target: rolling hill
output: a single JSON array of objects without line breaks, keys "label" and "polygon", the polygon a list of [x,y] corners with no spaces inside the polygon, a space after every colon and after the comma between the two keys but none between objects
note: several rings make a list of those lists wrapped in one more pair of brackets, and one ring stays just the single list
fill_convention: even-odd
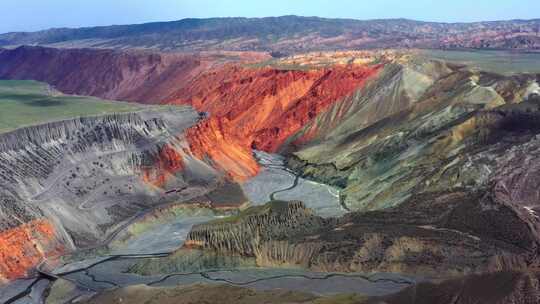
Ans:
[{"label": "rolling hill", "polygon": [[9,33],[0,35],[0,46],[35,45],[44,45],[64,47],[127,48],[148,48],[173,51],[244,50],[272,51],[277,54],[324,50],[380,48],[474,48],[536,50],[540,48],[540,20],[519,20],[469,23],[445,23],[425,22],[403,19],[360,20],[346,19],[329,19],[314,17],[283,16],[262,18],[231,18],[183,19],[178,21],[80,28],[59,28],[35,32]]}]

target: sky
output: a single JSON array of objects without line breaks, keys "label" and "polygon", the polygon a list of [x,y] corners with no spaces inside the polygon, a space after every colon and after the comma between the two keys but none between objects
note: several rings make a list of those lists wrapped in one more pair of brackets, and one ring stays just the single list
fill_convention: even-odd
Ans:
[{"label": "sky", "polygon": [[233,0],[85,0],[0,0],[0,33],[15,31],[33,31],[57,27],[77,27],[118,24],[129,24],[159,21],[169,21],[187,18],[228,17],[259,17],[289,15],[314,16],[337,18],[372,19],[383,18],[405,18],[426,21],[451,22],[462,22],[513,19],[527,19],[540,18],[540,0]]}]

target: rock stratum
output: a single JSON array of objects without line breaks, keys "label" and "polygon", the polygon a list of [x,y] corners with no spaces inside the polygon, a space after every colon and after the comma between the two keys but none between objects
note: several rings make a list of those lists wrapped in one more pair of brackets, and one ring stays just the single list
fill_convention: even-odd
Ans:
[{"label": "rock stratum", "polygon": [[[253,52],[236,53],[232,52],[222,52],[191,54],[170,54],[140,51],[93,50],[87,49],[65,49],[47,48],[32,46],[22,46],[13,50],[0,49],[0,79],[31,79],[48,83],[64,93],[69,94],[94,96],[107,99],[131,101],[146,103],[158,103],[174,92],[180,89],[193,78],[201,73],[219,65],[224,61],[239,61],[262,60],[270,56]],[[36,70],[36,66],[42,67]]]},{"label": "rock stratum", "polygon": [[[179,104],[191,105],[199,111],[207,113],[209,117],[187,132],[191,150],[200,159],[209,158],[217,168],[225,171],[236,180],[242,181],[258,173],[258,166],[251,154],[253,148],[275,153],[288,139],[308,122],[332,104],[348,96],[363,86],[367,80],[377,74],[382,65],[366,65],[376,59],[374,55],[361,53],[363,59],[354,63],[355,53],[345,53],[322,59],[330,63],[312,70],[284,70],[282,66],[289,66],[287,62],[274,66],[253,66],[252,61],[267,58],[264,54],[252,53],[243,54],[238,58],[231,54],[227,57],[215,55],[185,55],[131,52],[126,53],[109,50],[64,50],[36,47],[22,47],[0,52],[0,79],[32,79],[51,83],[59,90],[69,93],[150,103]],[[31,66],[37,61],[51,67],[38,71]],[[313,65],[312,57],[298,59],[309,66]],[[65,65],[65,61],[75,61],[75,68]],[[102,61],[107,63],[107,69],[101,68]]]},{"label": "rock stratum", "polygon": [[[265,58],[258,54],[244,54],[242,59],[225,60],[212,66],[201,64],[199,55],[169,55],[101,50],[63,50],[34,47],[22,47],[0,53],[2,78],[46,80],[64,92],[154,103],[162,99],[162,103],[193,106],[203,112],[199,113],[186,109],[151,110],[134,113],[76,119],[27,128],[4,134],[2,149],[4,163],[2,173],[5,202],[4,230],[9,231],[36,219],[43,219],[54,233],[54,241],[68,252],[106,243],[137,214],[156,205],[177,200],[207,202],[220,206],[238,206],[246,202],[241,192],[232,195],[234,182],[242,182],[257,174],[259,167],[252,153],[253,147],[274,153],[285,143],[288,137],[332,104],[360,89],[368,79],[375,76],[381,66],[364,64],[326,66],[311,70],[286,70],[276,67],[255,67],[249,65],[253,58]],[[145,89],[151,82],[170,76],[170,82],[160,83],[159,93],[174,92],[163,98]],[[21,263],[21,270],[3,274],[9,279],[15,278],[48,254],[42,253],[30,263]],[[46,62],[48,73],[37,72],[29,67],[35,61]],[[163,61],[165,57],[181,60],[179,64]],[[76,69],[59,62],[74,60]],[[249,116],[255,111],[261,113],[256,120]],[[17,261],[26,259],[24,249]],[[175,86],[181,77],[185,84]],[[343,61],[343,55],[338,55],[335,60]],[[261,98],[267,104],[260,109]],[[184,66],[187,61],[196,64]],[[99,65],[103,60],[108,65]]]},{"label": "rock stratum", "polygon": [[[140,231],[150,211],[172,213],[167,204],[192,204],[195,215],[202,209],[209,213],[221,209],[234,214],[184,227],[184,247],[165,263],[182,263],[182,250],[209,252],[209,256],[238,265],[245,259],[259,267],[333,273],[398,273],[440,282],[415,284],[400,293],[380,298],[354,298],[359,301],[422,303],[424,298],[443,303],[464,303],[488,299],[466,287],[494,281],[509,286],[490,300],[530,303],[537,298],[540,235],[538,159],[540,155],[540,75],[529,73],[501,75],[426,57],[411,51],[368,51],[319,52],[272,59],[263,54],[169,54],[135,51],[22,47],[0,52],[0,78],[43,80],[66,92],[160,104],[137,112],[75,119],[24,128],[0,135],[0,199],[2,278],[10,280],[24,275],[46,257],[98,248],[114,239],[123,230],[122,242],[143,235],[141,244],[155,241]],[[295,189],[300,181],[323,187],[336,201],[334,216],[323,217],[310,209],[310,201],[275,201],[273,195]],[[292,185],[270,191],[268,204],[249,207],[242,185],[271,167],[292,179]],[[49,74],[29,67],[32,60],[47,62]],[[83,57],[85,64],[61,65],[60,61]],[[279,153],[285,162],[273,162],[270,153]],[[432,290],[432,295],[414,299],[409,296]],[[164,278],[149,282],[149,287],[168,279],[166,273]],[[143,262],[133,269],[146,274]],[[98,284],[94,276],[86,268],[86,275]],[[152,269],[164,269],[155,260]],[[206,271],[196,274],[208,278]],[[15,257],[3,253],[16,252]]]},{"label": "rock stratum", "polygon": [[165,103],[193,105],[197,110],[209,113],[210,117],[187,132],[192,149],[200,158],[208,157],[219,167],[230,173],[233,178],[242,181],[257,174],[258,166],[250,151],[254,149],[269,152],[277,152],[287,140],[313,118],[324,111],[331,105],[350,95],[361,88],[369,78],[377,74],[380,66],[339,66],[308,71],[288,71],[271,68],[256,69],[252,68],[225,67],[199,77],[183,89],[175,92]]},{"label": "rock stratum", "polygon": [[503,206],[484,201],[482,207],[500,210],[499,214],[490,216],[472,206],[480,197],[470,197],[464,193],[446,193],[414,198],[395,208],[369,212],[354,212],[338,219],[324,219],[315,215],[300,202],[273,201],[264,206],[248,209],[235,218],[196,225],[188,236],[186,246],[209,249],[219,252],[254,257],[259,266],[281,267],[288,266],[301,267],[316,271],[369,273],[378,271],[438,276],[525,269],[537,266],[538,228],[534,219],[525,220]]},{"label": "rock stratum", "polygon": [[95,247],[113,238],[120,229],[144,211],[168,202],[185,201],[201,196],[220,187],[224,180],[223,175],[189,154],[189,147],[181,131],[197,122],[199,115],[188,108],[171,108],[75,119],[24,128],[0,135],[0,168],[1,236],[2,279],[13,279],[19,277],[47,257],[82,249]]}]

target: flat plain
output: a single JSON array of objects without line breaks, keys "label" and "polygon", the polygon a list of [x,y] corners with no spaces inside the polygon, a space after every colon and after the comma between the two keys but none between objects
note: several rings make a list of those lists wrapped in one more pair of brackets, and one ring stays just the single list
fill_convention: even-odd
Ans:
[{"label": "flat plain", "polygon": [[109,113],[118,113],[135,111],[143,108],[143,106],[131,103],[103,100],[98,98],[92,97],[69,95],[62,94],[46,84],[41,82],[26,80],[0,80],[0,133],[11,131],[21,127],[83,116],[91,116]]}]

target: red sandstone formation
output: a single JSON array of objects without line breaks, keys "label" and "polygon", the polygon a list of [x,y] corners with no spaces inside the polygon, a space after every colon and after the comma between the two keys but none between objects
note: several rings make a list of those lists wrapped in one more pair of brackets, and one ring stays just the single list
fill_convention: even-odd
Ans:
[{"label": "red sandstone formation", "polygon": [[259,172],[259,167],[252,155],[251,149],[235,134],[231,130],[231,125],[218,118],[211,118],[201,122],[187,131],[187,137],[190,143],[190,148],[195,157],[202,159],[210,159],[215,167],[227,173],[234,180],[239,181],[243,181],[250,177],[254,176]]},{"label": "red sandstone formation", "polygon": [[36,266],[46,257],[54,256],[60,254],[63,250],[62,246],[58,243],[53,225],[46,220],[35,220],[11,229],[6,230],[0,233],[0,279],[6,280],[10,280],[22,277],[26,275],[28,270]]},{"label": "red sandstone formation", "polygon": [[158,160],[152,167],[148,168],[143,168],[143,180],[148,183],[155,185],[157,187],[163,187],[166,183],[169,176],[174,173],[184,169],[184,163],[182,155],[173,147],[169,145],[165,145],[160,152]]},{"label": "red sandstone formation", "polygon": [[[48,82],[64,93],[96,96],[104,98],[152,103],[162,102],[192,105],[199,110],[211,113],[211,118],[188,131],[193,154],[199,158],[212,160],[215,166],[227,172],[236,180],[243,180],[258,173],[258,167],[251,154],[251,148],[274,152],[292,135],[331,104],[340,100],[362,86],[366,78],[377,72],[378,66],[345,65],[309,70],[282,70],[270,68],[242,68],[239,63],[259,61],[269,58],[268,54],[253,52],[214,52],[193,54],[161,53],[138,51],[123,52],[112,50],[88,49],[58,49],[38,47],[21,47],[13,50],[5,50],[0,53],[0,78],[15,79],[33,79]],[[145,172],[144,178],[156,185],[163,185],[170,170],[161,163],[151,170]]]},{"label": "red sandstone formation", "polygon": [[141,51],[120,51],[100,49],[61,49],[26,46],[10,50],[3,50],[0,54],[0,79],[31,79],[45,82],[50,84],[63,93],[93,96],[109,99],[132,101],[147,103],[157,103],[177,90],[199,74],[229,61],[244,61],[262,60],[270,56],[262,53],[250,52],[243,53],[231,52],[219,52],[191,54],[145,52]]},{"label": "red sandstone formation", "polygon": [[345,66],[339,65],[333,67],[306,71],[298,70],[281,70],[269,68],[255,69],[232,66],[227,66],[201,75],[170,97],[166,102],[177,104],[190,104],[200,111],[209,112],[210,117],[189,130],[187,134],[192,152],[200,159],[208,158],[213,161],[214,165],[228,173],[235,180],[242,181],[257,174],[259,168],[252,155],[251,148],[275,153],[289,138],[330,105],[341,100],[363,86],[366,80],[377,73],[381,66]]}]

